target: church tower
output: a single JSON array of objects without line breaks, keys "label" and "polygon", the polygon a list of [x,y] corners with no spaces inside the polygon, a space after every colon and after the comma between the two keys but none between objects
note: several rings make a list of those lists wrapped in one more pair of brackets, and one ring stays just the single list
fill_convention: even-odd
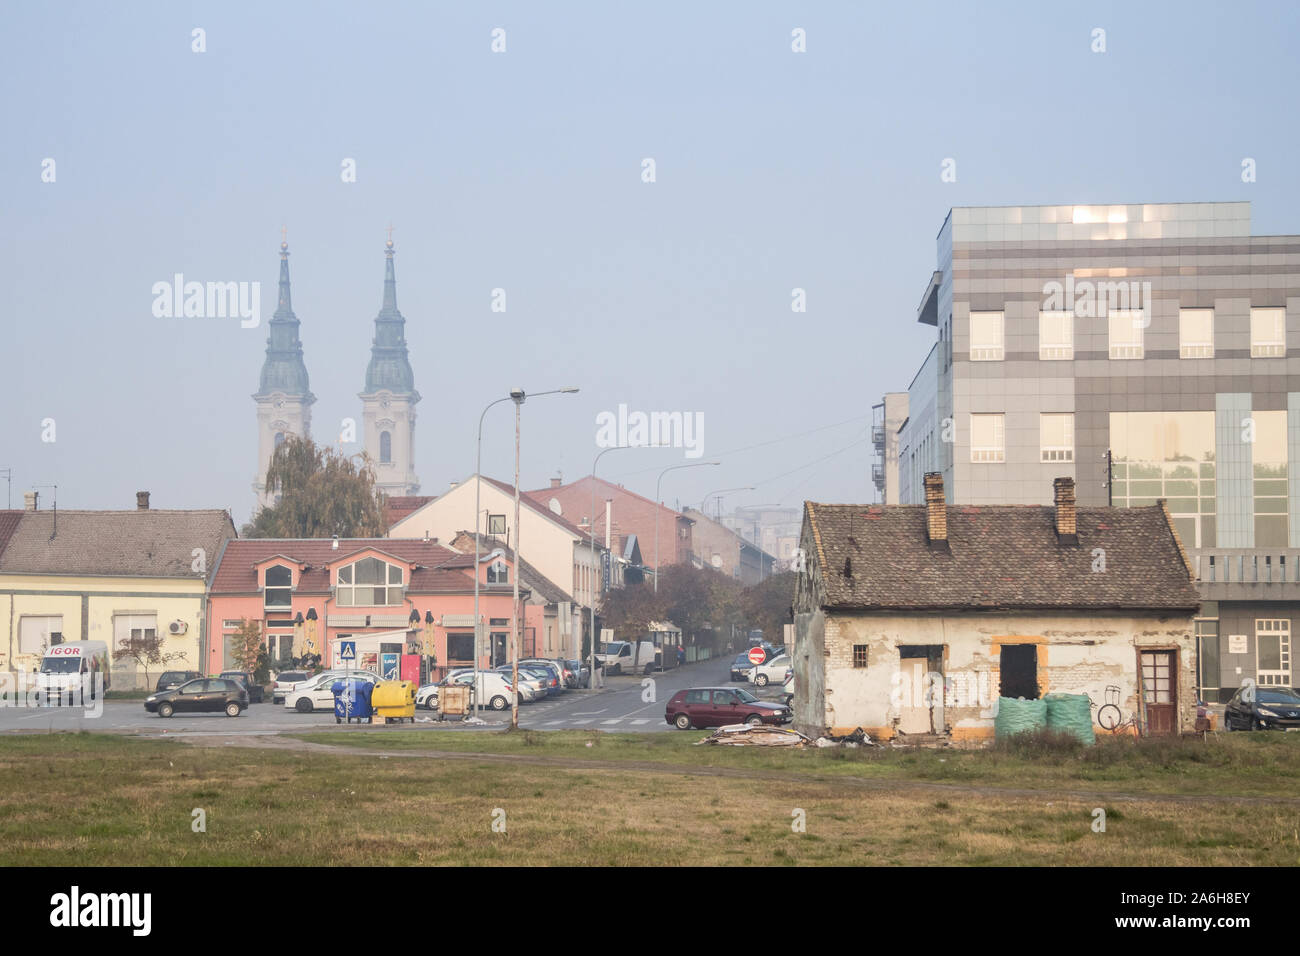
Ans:
[{"label": "church tower", "polygon": [[289,434],[307,438],[310,434],[311,407],[316,397],[311,393],[299,335],[299,321],[292,311],[288,262],[288,246],[282,234],[278,299],[277,309],[270,320],[266,351],[258,392],[252,396],[257,406],[258,434],[258,469],[253,482],[258,509],[275,504],[274,491],[266,488],[266,473],[274,450]]},{"label": "church tower", "polygon": [[373,462],[377,487],[390,496],[414,495],[419,492],[419,481],[414,471],[415,407],[421,397],[415,388],[404,335],[405,320],[397,308],[393,242],[390,231],[385,252],[386,259],[383,304],[376,318],[371,358],[366,373],[365,389],[359,396],[363,402],[364,450]]}]

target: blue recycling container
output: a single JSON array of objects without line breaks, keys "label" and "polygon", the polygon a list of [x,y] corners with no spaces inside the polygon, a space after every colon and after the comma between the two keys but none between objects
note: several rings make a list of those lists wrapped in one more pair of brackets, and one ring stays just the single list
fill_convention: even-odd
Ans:
[{"label": "blue recycling container", "polygon": [[372,722],[373,710],[371,699],[373,688],[372,682],[349,678],[335,681],[330,687],[334,697],[334,712],[337,724],[346,719],[349,723],[353,720]]}]

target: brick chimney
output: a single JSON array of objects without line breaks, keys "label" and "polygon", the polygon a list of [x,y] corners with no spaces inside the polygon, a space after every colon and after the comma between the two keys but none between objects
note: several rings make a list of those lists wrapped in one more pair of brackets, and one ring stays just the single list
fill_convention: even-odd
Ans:
[{"label": "brick chimney", "polygon": [[1055,528],[1059,541],[1064,544],[1078,544],[1076,513],[1075,483],[1072,477],[1059,477],[1054,480]]},{"label": "brick chimney", "polygon": [[24,492],[24,510],[27,512],[35,512],[38,507],[39,492],[34,491]]},{"label": "brick chimney", "polygon": [[146,491],[137,491],[136,496],[137,502],[136,506],[138,511],[144,511],[149,510],[150,504],[149,505],[150,492]]},{"label": "brick chimney", "polygon": [[552,489],[556,488],[560,488],[562,485],[562,478],[556,477],[552,477],[550,480],[550,486]]},{"label": "brick chimney", "polygon": [[927,536],[931,546],[946,549],[948,545],[946,506],[943,482],[941,473],[931,472],[924,475],[924,484],[927,514]]}]

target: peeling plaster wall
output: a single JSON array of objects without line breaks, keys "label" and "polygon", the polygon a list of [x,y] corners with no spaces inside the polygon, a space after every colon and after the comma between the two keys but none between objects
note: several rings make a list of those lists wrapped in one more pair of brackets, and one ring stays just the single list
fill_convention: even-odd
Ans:
[{"label": "peeling plaster wall", "polygon": [[[1190,731],[1195,719],[1195,649],[1192,618],[1096,614],[1086,616],[1005,614],[917,615],[831,614],[824,620],[824,727],[841,734],[860,726],[876,738],[894,737],[903,707],[912,701],[935,705],[940,725],[934,729],[956,738],[980,739],[993,737],[993,705],[999,695],[1001,648],[1002,644],[1037,644],[1039,692],[1087,693],[1099,707],[1115,696],[1106,689],[1116,685],[1123,720],[1132,717],[1138,709],[1138,654],[1139,648],[1175,650],[1178,682],[1176,729]],[[927,687],[901,680],[899,645],[939,645],[945,647],[942,683],[935,679],[926,698]],[[807,733],[818,709],[816,686],[810,674],[806,701],[796,694],[796,724],[805,720]],[[867,645],[868,667],[853,668],[853,645]],[[809,653],[816,647],[810,623],[807,637]]]}]

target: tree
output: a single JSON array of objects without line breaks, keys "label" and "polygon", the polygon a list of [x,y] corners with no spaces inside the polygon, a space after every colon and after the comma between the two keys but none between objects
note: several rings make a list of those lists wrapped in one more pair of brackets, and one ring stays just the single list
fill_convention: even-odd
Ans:
[{"label": "tree", "polygon": [[741,595],[741,610],[748,627],[762,629],[766,640],[774,644],[782,644],[785,624],[791,623],[790,609],[794,599],[797,574],[793,572],[783,572],[764,579],[761,583],[745,588]]},{"label": "tree", "polygon": [[252,673],[257,669],[259,658],[263,653],[260,621],[241,618],[239,627],[228,638],[230,649],[230,655],[238,670]]},{"label": "tree", "polygon": [[289,436],[276,448],[267,471],[265,484],[279,496],[275,505],[263,509],[240,532],[245,537],[381,537],[387,532],[384,510],[385,495],[375,487],[376,478],[369,458],[363,454],[348,456],[327,446],[318,446],[309,438]]},{"label": "tree", "polygon": [[114,651],[114,657],[118,660],[123,658],[133,660],[144,669],[146,687],[150,686],[150,667],[160,667],[172,661],[185,659],[185,652],[164,652],[163,647],[164,638],[153,630],[137,632],[139,636],[129,636],[121,639]]}]

